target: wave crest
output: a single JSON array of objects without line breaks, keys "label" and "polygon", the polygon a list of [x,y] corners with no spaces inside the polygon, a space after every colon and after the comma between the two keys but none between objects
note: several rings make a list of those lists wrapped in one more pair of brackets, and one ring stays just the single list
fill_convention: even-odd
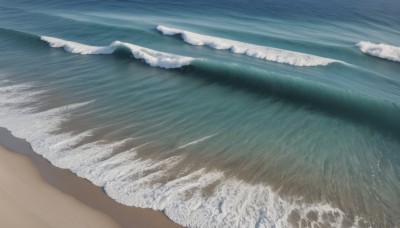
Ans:
[{"label": "wave crest", "polygon": [[157,51],[129,43],[125,42],[117,41],[112,42],[109,46],[93,46],[65,40],[57,38],[45,36],[41,36],[40,39],[47,42],[51,47],[56,48],[64,48],[65,51],[76,54],[88,55],[103,54],[111,54],[119,47],[128,48],[132,54],[135,59],[142,59],[149,65],[154,67],[158,67],[167,69],[174,68],[179,68],[183,66],[188,65],[195,59],[190,57],[181,56]]},{"label": "wave crest", "polygon": [[202,46],[204,45],[214,49],[220,49],[229,50],[234,53],[239,54],[243,54],[248,56],[275,62],[298,66],[324,66],[336,62],[340,62],[340,61],[303,53],[263,46],[256,45],[232,40],[209,36],[173,28],[169,28],[164,26],[159,25],[156,29],[164,35],[180,35],[185,42],[194,45]]},{"label": "wave crest", "polygon": [[400,62],[400,47],[393,46],[385,44],[380,43],[380,44],[366,41],[362,41],[356,44],[360,51],[366,54],[377,57],[390,60],[393,61]]}]

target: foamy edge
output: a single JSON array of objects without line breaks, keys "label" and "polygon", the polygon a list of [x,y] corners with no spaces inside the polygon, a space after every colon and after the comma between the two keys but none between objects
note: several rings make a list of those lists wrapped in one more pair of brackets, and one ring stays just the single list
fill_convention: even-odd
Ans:
[{"label": "foamy edge", "polygon": [[187,43],[200,46],[204,45],[214,49],[220,49],[229,50],[234,53],[239,54],[243,54],[248,56],[265,60],[297,66],[325,66],[331,63],[338,62],[342,62],[337,60],[317,56],[308,54],[264,46],[257,45],[226,39],[211,36],[203,35],[179,29],[166,27],[167,26],[158,25],[156,29],[164,35],[180,35],[183,40]]},{"label": "foamy edge", "polygon": [[111,54],[119,47],[124,47],[129,49],[135,59],[142,59],[149,65],[154,67],[158,67],[167,69],[174,68],[179,68],[183,66],[188,65],[196,59],[190,57],[175,55],[146,48],[140,46],[125,42],[117,41],[112,42],[109,46],[93,46],[80,43],[47,36],[41,36],[40,39],[47,42],[51,47],[56,48],[64,48],[65,51],[76,54],[87,55]]},{"label": "foamy edge", "polygon": [[[112,143],[98,142],[86,144],[76,147],[72,147],[91,134],[91,130],[77,135],[65,134],[52,134],[64,120],[70,112],[89,104],[88,102],[64,106],[37,113],[31,108],[22,108],[18,106],[23,102],[35,102],[35,96],[42,91],[31,92],[29,83],[14,86],[0,87],[0,125],[10,129],[15,136],[26,139],[31,144],[33,149],[47,159],[54,165],[61,168],[69,169],[81,177],[89,180],[96,185],[104,188],[106,193],[115,200],[126,205],[164,211],[167,216],[177,223],[189,227],[288,227],[287,218],[295,209],[304,220],[310,211],[318,212],[318,223],[322,218],[322,214],[332,214],[336,213],[340,215],[331,225],[339,228],[343,221],[344,215],[341,211],[326,204],[302,204],[300,199],[293,199],[289,202],[281,198],[271,190],[268,186],[263,184],[251,185],[235,179],[227,179],[221,171],[207,172],[203,169],[180,176],[164,184],[157,181],[169,175],[169,171],[182,158],[176,156],[157,162],[147,159],[137,158],[134,148],[124,152],[114,155],[113,149],[123,144],[125,140]],[[221,181],[216,187],[212,195],[204,196],[202,189],[217,181]],[[186,196],[190,192],[191,198]]]},{"label": "foamy edge", "polygon": [[360,51],[366,54],[380,58],[398,62],[400,62],[400,47],[393,46],[381,43],[374,43],[366,41],[362,41],[356,44]]}]

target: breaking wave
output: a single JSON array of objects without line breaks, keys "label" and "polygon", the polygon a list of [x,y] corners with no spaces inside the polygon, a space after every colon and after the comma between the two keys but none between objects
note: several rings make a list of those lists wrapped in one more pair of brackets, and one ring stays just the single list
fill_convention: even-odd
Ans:
[{"label": "breaking wave", "polygon": [[192,77],[211,82],[221,84],[221,86],[227,86],[250,93],[265,96],[273,97],[282,101],[297,105],[308,107],[318,111],[363,124],[388,133],[397,135],[400,134],[400,108],[398,103],[396,103],[353,91],[347,90],[333,86],[283,74],[276,73],[249,67],[244,67],[240,65],[206,61],[193,62],[191,65],[185,67],[190,72]]},{"label": "breaking wave", "polygon": [[380,43],[380,44],[366,41],[362,41],[356,44],[360,51],[366,54],[377,57],[393,61],[400,62],[400,47],[393,46],[385,44]]},{"label": "breaking wave", "polygon": [[[266,183],[251,184],[239,179],[233,178],[220,170],[211,170],[202,168],[181,172],[176,176],[179,164],[184,159],[184,155],[177,153],[167,158],[161,159],[142,158],[139,153],[139,147],[120,150],[128,139],[121,138],[110,141],[85,142],[85,139],[93,134],[92,130],[77,134],[61,133],[61,125],[71,114],[83,107],[91,104],[87,102],[63,106],[43,111],[37,110],[27,103],[41,102],[37,96],[42,93],[28,84],[2,86],[13,82],[0,80],[0,125],[9,128],[15,136],[23,138],[30,142],[34,150],[56,166],[67,169],[103,188],[108,195],[117,201],[127,205],[163,211],[171,220],[188,227],[284,227],[297,226],[322,227],[347,227],[362,221],[360,217],[347,218],[348,214],[324,202],[314,203],[306,203],[300,198],[283,198]],[[392,129],[397,137],[400,130],[399,105],[308,80],[237,65],[205,60],[200,61],[190,58],[190,62],[184,65],[177,64],[176,75],[185,75],[251,93],[264,94],[278,99],[316,109],[373,125],[380,128]],[[176,56],[117,41],[108,46],[102,47],[91,46],[49,37],[39,37],[54,47],[64,48],[66,51],[79,54],[112,54],[119,48],[127,50],[138,59],[143,59],[151,66],[164,66],[159,62],[165,57]],[[175,148],[179,150],[221,136],[214,132]],[[36,36],[29,34],[27,44],[32,45],[33,41],[37,42],[33,47],[50,49]]]},{"label": "breaking wave", "polygon": [[154,67],[158,67],[167,69],[174,68],[179,68],[190,63],[195,59],[190,57],[180,56],[167,53],[161,52],[146,48],[140,46],[125,42],[117,41],[112,42],[109,46],[92,46],[75,42],[65,40],[57,38],[45,36],[40,36],[41,40],[46,41],[51,47],[58,48],[64,48],[65,51],[76,54],[88,55],[105,54],[112,54],[116,49],[120,47],[129,49],[135,59],[142,59],[149,65]]},{"label": "breaking wave", "polygon": [[275,62],[298,66],[325,66],[331,63],[338,62],[342,62],[337,60],[317,56],[303,53],[274,48],[265,46],[261,46],[237,41],[204,35],[199,34],[187,31],[158,25],[157,28],[163,35],[180,35],[185,42],[194,45],[204,45],[214,49],[220,49],[229,50],[234,53],[247,55],[248,56]]},{"label": "breaking wave", "polygon": [[[400,121],[398,117],[400,110],[399,104],[377,98],[312,81],[290,76],[290,75],[279,74],[255,68],[244,66],[240,64],[228,64],[223,62],[210,60],[179,56],[152,50],[128,43],[116,41],[106,47],[92,46],[51,37],[40,37],[27,33],[11,30],[1,29],[15,39],[26,39],[26,44],[30,46],[36,41],[40,44],[46,41],[50,46],[62,48],[71,53],[88,54],[115,54],[121,48],[138,59],[142,59],[151,66],[156,66],[162,68],[174,68],[177,73],[183,74],[191,77],[195,79],[221,84],[221,86],[231,86],[244,91],[261,95],[271,96],[291,103],[308,106],[323,112],[334,115],[339,117],[343,117],[362,124],[366,124],[383,131],[393,133],[397,136],[400,132]],[[37,48],[42,48],[39,44]]]}]

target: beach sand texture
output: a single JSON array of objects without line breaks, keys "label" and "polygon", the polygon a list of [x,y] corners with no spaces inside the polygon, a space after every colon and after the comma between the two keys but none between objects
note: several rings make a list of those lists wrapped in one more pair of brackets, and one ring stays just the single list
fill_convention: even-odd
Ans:
[{"label": "beach sand texture", "polygon": [[4,227],[93,227],[105,228],[120,227],[110,217],[96,210],[85,205],[74,198],[54,188],[46,183],[40,175],[32,162],[28,158],[6,150],[4,147],[0,147],[0,184],[0,226]]},{"label": "beach sand texture", "polygon": [[68,171],[53,166],[46,160],[32,151],[29,144],[24,140],[13,137],[8,130],[0,127],[0,227],[14,228],[29,227],[33,228],[58,227],[94,227],[98,228],[129,227],[181,227],[171,221],[162,213],[146,209],[130,207],[120,204],[110,198],[98,187]]}]

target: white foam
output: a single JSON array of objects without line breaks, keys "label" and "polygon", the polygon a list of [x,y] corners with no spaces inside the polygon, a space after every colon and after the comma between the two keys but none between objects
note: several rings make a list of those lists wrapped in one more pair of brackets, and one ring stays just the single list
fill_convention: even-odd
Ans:
[{"label": "white foam", "polygon": [[157,28],[163,35],[175,35],[179,34],[185,42],[194,45],[205,45],[214,49],[224,49],[229,50],[234,53],[247,55],[248,56],[271,61],[297,66],[324,66],[334,62],[342,62],[340,61],[331,59],[308,54],[291,51],[269,47],[256,45],[232,40],[199,34],[187,31],[158,25]]},{"label": "white foam", "polygon": [[41,40],[46,41],[51,47],[58,48],[64,48],[65,51],[76,54],[88,55],[95,54],[110,54],[114,52],[115,51],[115,47],[110,45],[111,46],[104,46],[106,47],[98,46],[92,46],[79,43],[60,39],[52,37],[44,36],[40,36]]},{"label": "white foam", "polygon": [[[96,185],[103,187],[108,195],[117,201],[127,205],[165,211],[166,215],[174,221],[188,227],[288,227],[288,217],[294,210],[298,211],[300,218],[307,220],[307,213],[313,211],[318,213],[318,220],[310,223],[315,224],[322,221],[324,215],[337,213],[336,220],[324,221],[335,227],[340,227],[344,216],[343,212],[326,204],[307,204],[298,199],[285,200],[280,197],[265,184],[252,185],[239,180],[226,178],[223,172],[217,171],[211,171],[207,172],[203,169],[171,178],[171,171],[177,163],[181,161],[181,157],[176,156],[160,161],[138,158],[135,147],[118,154],[113,153],[113,149],[124,144],[126,140],[111,143],[101,142],[95,142],[84,144],[82,140],[93,134],[90,130],[76,135],[66,133],[60,134],[53,134],[58,127],[68,116],[70,112],[88,104],[87,102],[56,108],[42,112],[35,112],[33,108],[19,105],[23,99],[31,99],[33,93],[28,89],[30,85],[23,84],[4,88],[0,87],[0,126],[10,129],[15,136],[26,139],[31,144],[33,149],[58,167],[69,169],[81,177],[86,178]],[[214,191],[206,193],[202,190],[211,184],[216,184]]]},{"label": "white foam", "polygon": [[201,138],[188,143],[178,147],[177,149],[181,149],[189,146],[194,145],[198,143],[208,139],[216,135],[217,134],[211,134],[213,135],[206,136]]},{"label": "white foam", "polygon": [[154,67],[158,67],[167,69],[174,68],[179,68],[189,64],[195,59],[190,57],[180,56],[153,50],[129,43],[117,41],[112,42],[109,46],[92,46],[75,42],[60,39],[52,37],[45,36],[41,36],[41,40],[46,41],[51,47],[58,48],[64,48],[65,51],[76,54],[88,55],[101,54],[111,54],[119,47],[129,48],[134,58],[138,59],[142,59],[149,65]]},{"label": "white foam", "polygon": [[393,46],[385,44],[380,43],[380,44],[366,41],[362,41],[356,44],[359,49],[364,53],[373,56],[393,61],[400,62],[400,47]]}]

